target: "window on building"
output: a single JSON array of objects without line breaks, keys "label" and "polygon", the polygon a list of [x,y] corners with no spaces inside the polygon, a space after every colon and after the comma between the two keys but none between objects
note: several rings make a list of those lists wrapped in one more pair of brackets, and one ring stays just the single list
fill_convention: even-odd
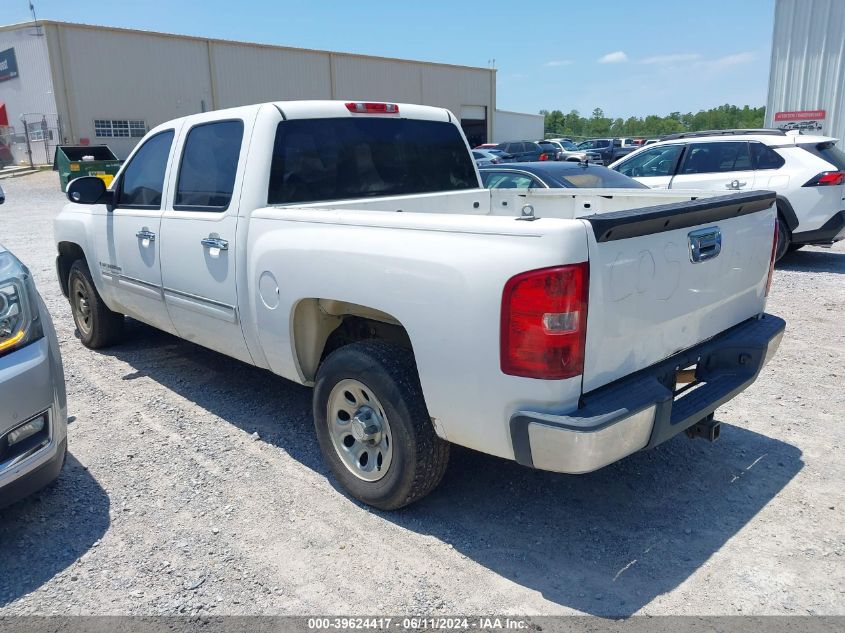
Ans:
[{"label": "window on building", "polygon": [[146,125],[145,121],[135,120],[128,121],[130,133],[130,136],[134,138],[139,138],[143,137],[146,133]]},{"label": "window on building", "polygon": [[95,132],[95,136],[100,137],[112,137],[112,129],[110,120],[95,120],[94,123]]},{"label": "window on building", "polygon": [[129,138],[129,128],[128,121],[124,120],[112,120],[112,135],[115,137],[120,137]]},{"label": "window on building", "polygon": [[147,130],[145,121],[141,120],[94,120],[95,137],[106,138],[140,138],[144,136]]},{"label": "window on building", "polygon": [[232,120],[196,125],[188,133],[182,156],[174,205],[174,209],[221,211],[227,209],[232,196],[239,158],[244,126],[242,120]]}]

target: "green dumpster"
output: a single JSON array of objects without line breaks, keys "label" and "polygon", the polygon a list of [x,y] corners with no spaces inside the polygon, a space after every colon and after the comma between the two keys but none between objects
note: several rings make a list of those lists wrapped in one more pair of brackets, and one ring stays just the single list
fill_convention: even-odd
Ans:
[{"label": "green dumpster", "polygon": [[57,146],[54,159],[53,170],[59,172],[61,191],[66,191],[68,182],[82,176],[96,176],[101,178],[108,188],[122,163],[106,145],[72,146]]}]

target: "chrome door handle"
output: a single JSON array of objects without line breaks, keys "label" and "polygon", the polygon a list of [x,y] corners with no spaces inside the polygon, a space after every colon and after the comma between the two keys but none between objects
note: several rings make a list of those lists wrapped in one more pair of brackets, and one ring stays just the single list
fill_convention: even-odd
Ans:
[{"label": "chrome door handle", "polygon": [[228,250],[228,241],[224,239],[217,237],[213,237],[209,236],[201,240],[202,245],[207,248],[216,248],[220,250]]},{"label": "chrome door handle", "polygon": [[155,233],[145,229],[137,232],[135,236],[139,239],[151,241],[155,241]]},{"label": "chrome door handle", "polygon": [[739,189],[747,184],[747,183],[748,182],[744,181],[733,180],[733,181],[727,184],[726,183],[726,188],[731,189]]}]

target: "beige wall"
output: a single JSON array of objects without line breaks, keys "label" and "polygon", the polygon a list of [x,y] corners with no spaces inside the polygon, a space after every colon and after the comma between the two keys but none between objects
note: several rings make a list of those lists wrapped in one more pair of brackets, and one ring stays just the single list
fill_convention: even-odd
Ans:
[{"label": "beige wall", "polygon": [[[141,119],[149,128],[169,119],[201,111],[274,100],[317,99],[367,99],[406,102],[445,107],[460,117],[461,106],[484,106],[488,113],[493,111],[495,70],[461,67],[315,51],[237,43],[59,23],[46,22],[52,73],[59,95],[58,111],[70,122],[67,133],[72,143],[84,138],[109,144],[119,157],[125,157],[138,139],[97,139],[94,135],[94,119]],[[492,121],[488,121],[488,135],[492,133]]]}]

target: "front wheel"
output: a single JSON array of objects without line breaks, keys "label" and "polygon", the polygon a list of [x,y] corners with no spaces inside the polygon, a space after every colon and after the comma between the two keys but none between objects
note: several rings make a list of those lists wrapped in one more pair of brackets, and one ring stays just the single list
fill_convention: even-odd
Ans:
[{"label": "front wheel", "polygon": [[313,399],[313,413],[317,437],[323,456],[336,479],[356,499],[383,510],[399,509],[430,493],[441,480],[448,464],[449,444],[436,435],[424,401],[412,353],[406,349],[377,340],[367,340],[340,347],[327,357],[318,370]]},{"label": "front wheel", "polygon": [[72,264],[69,274],[68,282],[69,298],[73,316],[81,343],[90,349],[99,349],[118,342],[123,334],[124,316],[109,309],[98,293],[91,277],[86,261],[81,259],[76,261]]}]

